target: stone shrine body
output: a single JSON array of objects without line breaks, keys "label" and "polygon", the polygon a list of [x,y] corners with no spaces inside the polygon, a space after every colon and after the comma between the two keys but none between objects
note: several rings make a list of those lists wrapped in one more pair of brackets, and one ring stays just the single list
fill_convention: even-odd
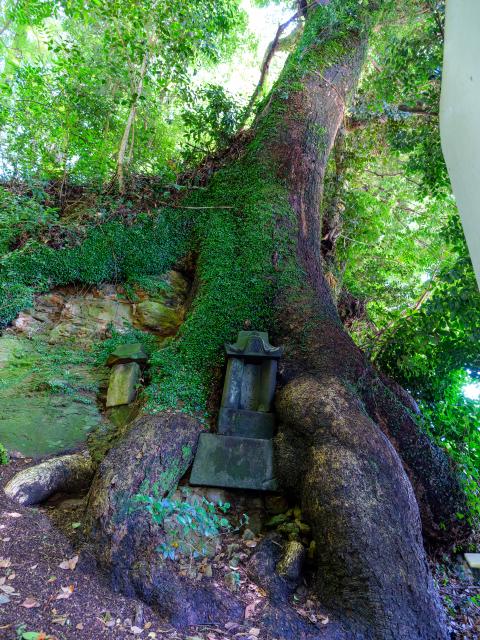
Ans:
[{"label": "stone shrine body", "polygon": [[273,454],[274,416],[272,406],[276,383],[277,363],[283,352],[282,348],[270,345],[267,332],[241,331],[235,344],[226,344],[228,360],[219,418],[217,434],[205,433],[201,435],[190,479],[191,484],[262,490],[274,490],[276,486],[273,470]]}]

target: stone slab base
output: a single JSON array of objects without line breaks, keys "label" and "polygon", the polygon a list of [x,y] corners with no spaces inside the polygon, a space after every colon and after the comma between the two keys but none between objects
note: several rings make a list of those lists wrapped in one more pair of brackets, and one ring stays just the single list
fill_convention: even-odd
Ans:
[{"label": "stone slab base", "polygon": [[248,438],[205,433],[201,435],[190,479],[191,484],[200,485],[259,490],[275,490],[277,486],[276,480],[273,476],[273,440]]},{"label": "stone slab base", "polygon": [[222,408],[219,413],[218,424],[218,432],[223,435],[232,435],[260,439],[272,439],[274,435],[275,419],[273,413],[227,408]]}]

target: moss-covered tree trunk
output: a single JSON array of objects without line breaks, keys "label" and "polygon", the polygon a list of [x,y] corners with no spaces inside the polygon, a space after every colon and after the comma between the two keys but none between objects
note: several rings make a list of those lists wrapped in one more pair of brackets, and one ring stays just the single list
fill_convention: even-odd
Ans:
[{"label": "moss-covered tree trunk", "polygon": [[[157,402],[164,410],[170,401],[173,413],[193,399],[201,406],[225,339],[231,339],[243,324],[266,329],[287,349],[280,371],[277,407],[279,430],[276,440],[278,476],[285,491],[298,498],[310,521],[317,546],[318,568],[315,587],[323,604],[330,609],[332,623],[314,637],[439,640],[446,638],[442,609],[428,569],[422,537],[446,543],[466,534],[455,514],[464,510],[463,496],[448,460],[421,432],[415,419],[415,405],[408,394],[376,372],[342,327],[321,262],[320,244],[322,189],[327,160],[362,67],[368,34],[378,9],[377,3],[361,4],[352,0],[333,0],[309,11],[303,37],[259,114],[248,141],[211,180],[203,204],[216,207],[196,219],[197,293],[178,341],[158,356]],[[109,454],[101,466],[91,492],[89,513],[92,536],[103,564],[111,569],[124,590],[134,589],[180,624],[184,622],[233,619],[240,612],[237,601],[215,597],[208,606],[208,592],[177,575],[175,564],[152,553],[160,534],[149,521],[128,511],[132,496],[150,483],[161,481],[162,491],[170,491],[190,463],[199,429],[199,420],[180,416],[174,420],[167,411],[133,425],[128,438]],[[276,630],[274,637],[288,637],[286,628]],[[210,593],[220,593],[211,584]]]}]

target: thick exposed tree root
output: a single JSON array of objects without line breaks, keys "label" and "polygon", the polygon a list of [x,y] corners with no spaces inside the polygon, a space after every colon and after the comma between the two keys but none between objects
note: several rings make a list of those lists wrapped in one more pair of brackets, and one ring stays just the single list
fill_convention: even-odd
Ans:
[{"label": "thick exposed tree root", "polygon": [[334,377],[322,378],[304,376],[291,381],[281,392],[278,401],[278,411],[281,423],[277,438],[278,464],[277,472],[284,487],[301,500],[303,510],[312,526],[318,554],[316,586],[320,599],[344,625],[348,637],[388,640],[444,640],[446,636],[443,611],[429,571],[423,547],[419,513],[412,487],[395,450],[381,430],[370,418],[354,392]]},{"label": "thick exposed tree root", "polygon": [[89,455],[73,454],[50,459],[38,465],[25,469],[14,476],[6,485],[4,489],[7,496],[26,506],[37,504],[42,502],[57,492],[71,493],[88,489],[94,476],[95,466]]},{"label": "thick exposed tree root", "polygon": [[468,510],[465,495],[452,462],[440,448],[432,442],[415,418],[414,402],[405,391],[393,382],[371,375],[368,383],[360,391],[362,399],[369,414],[387,436],[396,449],[400,456],[414,489],[421,516],[424,538],[428,546],[438,548],[447,547],[464,542],[472,532],[467,518],[457,518],[458,512],[464,516]]},{"label": "thick exposed tree root", "polygon": [[87,522],[100,564],[110,572],[114,588],[129,594],[135,594],[154,607],[173,624],[180,628],[198,624],[221,623],[243,619],[244,607],[226,590],[212,583],[204,584],[180,575],[177,563],[165,558],[157,549],[165,540],[162,528],[152,522],[151,516],[134,499],[136,494],[151,492],[153,485],[157,484],[160,495],[165,495],[174,489],[192,461],[201,427],[197,420],[182,414],[160,414],[141,418],[134,422],[124,440],[111,450],[100,466],[90,491],[87,509]]},{"label": "thick exposed tree root", "polygon": [[293,608],[283,603],[282,605],[270,603],[265,608],[262,615],[260,624],[263,632],[268,640],[349,640],[353,638],[353,635],[348,635],[345,630],[339,623],[329,619],[325,625],[316,625],[309,623],[298,615]]}]

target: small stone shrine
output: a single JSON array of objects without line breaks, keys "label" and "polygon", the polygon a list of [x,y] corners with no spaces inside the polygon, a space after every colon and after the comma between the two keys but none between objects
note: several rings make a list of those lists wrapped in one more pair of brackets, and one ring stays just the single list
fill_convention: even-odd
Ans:
[{"label": "small stone shrine", "polygon": [[240,331],[236,343],[226,345],[228,360],[221,406],[218,421],[218,434],[206,433],[201,434],[190,480],[190,484],[260,490],[274,490],[276,486],[273,469],[273,455],[274,415],[271,411],[276,382],[277,363],[283,352],[283,348],[270,345],[267,332]]}]

